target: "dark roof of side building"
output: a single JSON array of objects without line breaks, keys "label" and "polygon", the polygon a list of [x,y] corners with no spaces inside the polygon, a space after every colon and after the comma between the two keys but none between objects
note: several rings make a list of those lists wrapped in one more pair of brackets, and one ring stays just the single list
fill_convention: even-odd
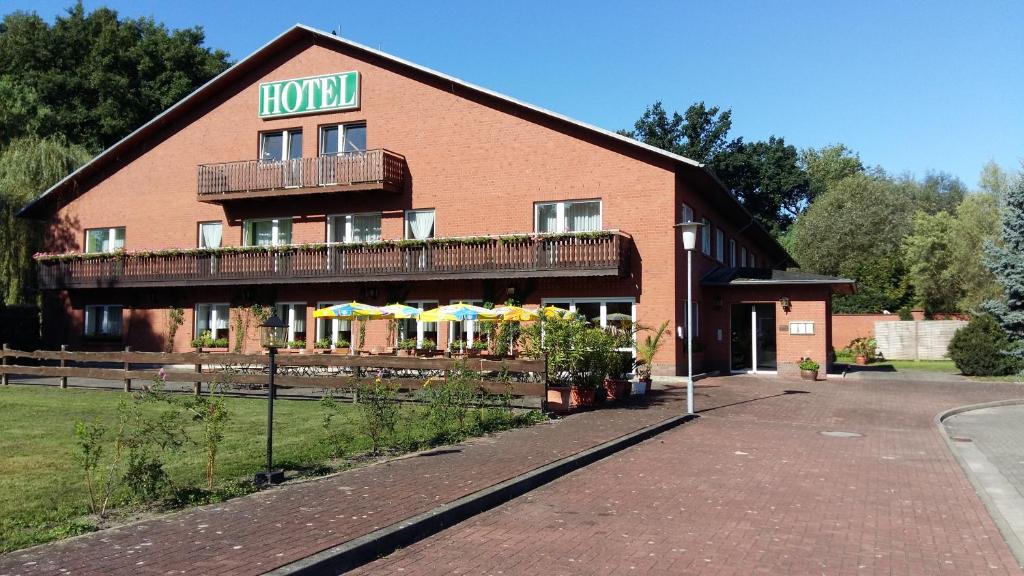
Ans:
[{"label": "dark roof of side building", "polygon": [[852,292],[855,288],[855,281],[850,279],[809,273],[797,270],[784,270],[742,267],[720,267],[705,274],[700,281],[703,286],[752,286],[775,285],[828,285]]},{"label": "dark roof of side building", "polygon": [[199,104],[254,69],[284,48],[304,38],[325,43],[339,45],[428,77],[485,98],[491,98],[524,110],[554,122],[581,128],[606,141],[625,146],[671,163],[699,181],[701,186],[714,192],[712,202],[720,207],[737,211],[747,220],[741,225],[751,230],[775,252],[774,265],[783,266],[796,264],[787,252],[704,164],[616,133],[519,100],[392,55],[308,26],[296,24],[200,87],[107,149],[41,194],[17,213],[19,217],[43,219],[56,208],[65,204],[75,195],[85,191],[114,163],[134,156],[142,143],[184,116]]}]

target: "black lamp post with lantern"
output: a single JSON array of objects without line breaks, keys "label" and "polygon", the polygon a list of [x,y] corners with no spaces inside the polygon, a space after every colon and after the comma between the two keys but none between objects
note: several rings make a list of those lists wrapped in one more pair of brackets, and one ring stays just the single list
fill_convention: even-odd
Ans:
[{"label": "black lamp post with lantern", "polygon": [[275,360],[277,349],[286,345],[287,339],[288,325],[275,313],[260,325],[261,333],[261,345],[268,351],[269,361],[267,428],[266,471],[257,473],[255,477],[256,486],[264,486],[281,483],[284,479],[283,469],[273,470],[272,448],[273,442],[273,407],[275,395],[275,375],[276,369]]}]

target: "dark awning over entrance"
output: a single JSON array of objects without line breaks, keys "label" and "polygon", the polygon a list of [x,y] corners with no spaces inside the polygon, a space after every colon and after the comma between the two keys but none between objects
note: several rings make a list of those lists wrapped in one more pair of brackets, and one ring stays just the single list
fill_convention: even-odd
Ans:
[{"label": "dark awning over entrance", "polygon": [[855,289],[855,280],[808,273],[799,271],[738,267],[721,267],[710,272],[703,277],[700,282],[703,286],[739,287],[764,286],[777,286],[822,285],[831,286],[834,292],[848,294],[853,293]]}]

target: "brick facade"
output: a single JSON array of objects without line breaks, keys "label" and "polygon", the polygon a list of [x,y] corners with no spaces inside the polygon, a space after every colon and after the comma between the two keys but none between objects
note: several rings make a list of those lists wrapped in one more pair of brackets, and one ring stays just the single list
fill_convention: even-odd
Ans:
[{"label": "brick facade", "polygon": [[[318,302],[356,299],[377,305],[402,300],[435,300],[443,304],[461,299],[503,301],[510,292],[529,306],[554,298],[609,297],[634,299],[639,323],[653,327],[666,320],[674,328],[684,325],[685,257],[677,229],[683,202],[694,209],[696,219],[706,218],[758,261],[759,266],[779,265],[787,258],[777,245],[765,243],[766,237],[701,168],[681,168],[677,161],[574,123],[450,81],[388,58],[313,34],[297,34],[295,40],[266,46],[242,76],[212,93],[200,93],[187,110],[132,144],[130,150],[106,160],[102,170],[68,188],[48,220],[47,250],[54,252],[82,251],[86,228],[125,226],[128,251],[196,247],[199,222],[221,221],[224,246],[240,245],[246,218],[293,217],[292,243],[325,242],[328,215],[365,212],[382,213],[382,239],[402,239],[404,210],[433,207],[436,215],[435,234],[442,237],[533,232],[535,202],[598,198],[602,203],[602,229],[623,231],[633,238],[632,270],[622,277],[603,278],[460,280],[425,282],[79,290],[48,293],[44,305],[44,337],[48,347],[66,343],[74,348],[130,345],[143,351],[165,348],[170,306],[181,306],[186,315],[171,348],[186,350],[194,335],[193,306],[197,303],[231,304],[231,340],[235,341],[235,317],[251,302],[306,302],[306,324],[313,326],[312,311]],[[220,206],[196,201],[197,165],[257,158],[259,132],[286,129],[303,130],[303,157],[316,157],[320,126],[357,122],[367,124],[367,149],[384,148],[405,156],[409,176],[404,193],[357,192],[243,201]],[[258,83],[349,70],[360,71],[362,91],[359,110],[270,119],[257,118]],[[83,305],[124,304],[123,341],[103,344],[82,340]],[[710,339],[725,321],[712,307],[698,282],[694,297],[709,314],[700,336],[713,363],[720,363],[722,352]],[[669,338],[656,359],[655,374],[671,375],[685,371],[685,349],[680,338]],[[794,298],[794,310],[827,323],[827,289]],[[805,355],[821,357],[827,337],[817,333],[813,338],[780,345],[780,360]],[[729,262],[718,262],[712,255],[694,254],[694,278]],[[368,323],[367,343],[383,342],[385,322]],[[749,296],[775,301],[775,293]],[[257,345],[251,327],[247,347]],[[448,337],[442,325],[438,340]]]}]

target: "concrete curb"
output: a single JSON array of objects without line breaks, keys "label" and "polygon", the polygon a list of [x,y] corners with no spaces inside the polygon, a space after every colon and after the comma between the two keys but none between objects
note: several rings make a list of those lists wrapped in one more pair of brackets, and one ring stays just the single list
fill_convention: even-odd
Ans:
[{"label": "concrete curb", "polygon": [[[1024,404],[1024,399],[1014,399],[989,402],[962,406],[939,413],[935,418],[935,424],[947,447],[956,460],[973,487],[978,497],[983,503],[1017,561],[1019,566],[1024,567],[1024,530],[1019,526],[1016,530],[1013,524],[1008,520],[993,497],[989,494],[989,487],[982,482],[975,471],[976,466],[972,465],[961,451],[961,447],[951,438],[944,424],[945,420],[958,414],[981,409]],[[978,456],[988,462],[987,458],[976,448]]]},{"label": "concrete curb", "polygon": [[272,576],[337,574],[353,569],[434,534],[485,511],[500,505],[565,475],[698,417],[695,415],[680,415],[662,421],[553,462],[446,504],[265,573]]}]

